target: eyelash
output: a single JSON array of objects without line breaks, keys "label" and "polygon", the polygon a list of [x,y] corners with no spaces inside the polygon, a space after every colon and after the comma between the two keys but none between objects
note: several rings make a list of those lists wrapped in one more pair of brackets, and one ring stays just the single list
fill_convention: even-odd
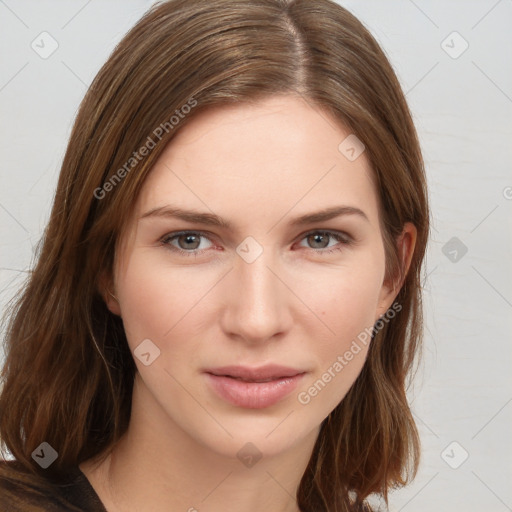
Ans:
[{"label": "eyelash", "polygon": [[[302,237],[299,241],[300,241],[309,236],[315,234],[329,235],[333,238],[337,239],[341,244],[333,247],[334,248],[320,250],[310,249],[313,251],[322,255],[330,254],[342,250],[344,246],[348,246],[353,243],[353,239],[348,234],[341,232],[326,230],[316,230],[305,233]],[[184,235],[197,235],[208,238],[206,233],[199,231],[182,231],[166,234],[160,241],[162,246],[164,246],[168,249],[179,254],[189,257],[198,257],[202,251],[206,251],[206,249],[197,251],[197,249],[191,251],[187,251],[177,247],[170,245],[169,241]]]}]

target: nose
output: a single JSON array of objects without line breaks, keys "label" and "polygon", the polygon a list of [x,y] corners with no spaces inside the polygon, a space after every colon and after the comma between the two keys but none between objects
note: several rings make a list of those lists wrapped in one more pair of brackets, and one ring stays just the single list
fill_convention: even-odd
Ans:
[{"label": "nose", "polygon": [[235,258],[234,267],[224,280],[222,294],[227,298],[223,301],[224,309],[221,313],[221,325],[226,335],[253,344],[259,344],[268,341],[289,330],[292,325],[292,316],[290,308],[293,293],[288,289],[284,273],[273,257],[270,249],[265,249],[251,264],[240,257]]}]

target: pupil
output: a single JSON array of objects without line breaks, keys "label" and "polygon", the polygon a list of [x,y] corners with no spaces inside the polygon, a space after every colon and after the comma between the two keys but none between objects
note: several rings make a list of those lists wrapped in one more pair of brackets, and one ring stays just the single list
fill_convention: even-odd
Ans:
[{"label": "pupil", "polygon": [[315,234],[314,236],[313,234],[314,243],[317,243],[321,238],[325,238],[325,235],[321,234]]},{"label": "pupil", "polygon": [[186,244],[189,244],[191,242],[193,243],[195,237],[196,239],[196,236],[194,235],[185,235]]}]

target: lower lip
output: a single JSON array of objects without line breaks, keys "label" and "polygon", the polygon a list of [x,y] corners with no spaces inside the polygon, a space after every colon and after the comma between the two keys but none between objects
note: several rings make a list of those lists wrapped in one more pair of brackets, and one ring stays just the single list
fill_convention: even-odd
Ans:
[{"label": "lower lip", "polygon": [[208,373],[206,373],[214,391],[222,398],[234,405],[240,407],[254,409],[261,409],[275,404],[288,395],[295,389],[304,375],[303,373],[290,377],[284,377],[268,382],[248,382],[239,380],[225,376],[219,376]]}]

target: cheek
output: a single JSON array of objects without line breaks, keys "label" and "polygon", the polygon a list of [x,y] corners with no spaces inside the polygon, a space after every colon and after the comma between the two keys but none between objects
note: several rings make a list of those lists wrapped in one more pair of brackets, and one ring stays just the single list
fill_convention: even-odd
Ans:
[{"label": "cheek", "polygon": [[319,312],[318,317],[330,328],[325,330],[327,339],[332,341],[326,345],[326,350],[330,351],[342,344],[350,344],[350,340],[366,328],[370,328],[373,326],[382,284],[383,271],[384,265],[370,257],[366,262],[361,259],[360,264],[346,267],[328,275],[316,283],[313,294],[309,295],[313,303],[313,309]]},{"label": "cheek", "polygon": [[304,405],[310,404],[322,418],[327,416],[343,399],[357,378],[363,368],[371,339],[371,335],[380,289],[380,277],[379,266],[372,268],[362,266],[360,270],[352,268],[338,274],[337,278],[330,280],[329,293],[320,294],[316,296],[321,318],[329,328],[328,334],[320,338],[311,336],[312,345],[310,349],[316,358],[315,372],[301,389],[297,397],[299,402]]},{"label": "cheek", "polygon": [[187,323],[186,316],[204,293],[198,281],[198,276],[194,277],[192,269],[165,269],[151,258],[145,256],[143,251],[135,251],[127,265],[118,286],[118,290],[121,297],[122,307],[121,314],[129,343],[132,349],[145,338],[154,339],[159,346],[166,339],[171,337],[174,329],[179,327],[181,322]]},{"label": "cheek", "polygon": [[[172,338],[176,344],[185,328],[188,333],[189,340],[209,313],[204,309],[207,303],[215,309],[209,300],[202,301],[218,280],[218,271],[202,272],[194,264],[171,268],[162,263],[162,255],[155,253],[155,248],[137,248],[131,255],[118,282],[117,288],[122,304],[121,314],[129,344],[132,350],[143,340],[149,338],[163,348]],[[308,319],[302,307],[296,319],[299,329],[303,328],[315,339],[322,338],[323,342],[316,345],[315,351],[320,359],[327,360],[333,353],[342,349],[361,332],[373,325],[382,279],[384,264],[379,258],[379,250],[360,252],[351,263],[335,268],[322,267],[295,275],[290,280],[295,283],[294,290],[301,299],[317,315]],[[322,328],[318,318],[323,322],[327,328]]]}]

